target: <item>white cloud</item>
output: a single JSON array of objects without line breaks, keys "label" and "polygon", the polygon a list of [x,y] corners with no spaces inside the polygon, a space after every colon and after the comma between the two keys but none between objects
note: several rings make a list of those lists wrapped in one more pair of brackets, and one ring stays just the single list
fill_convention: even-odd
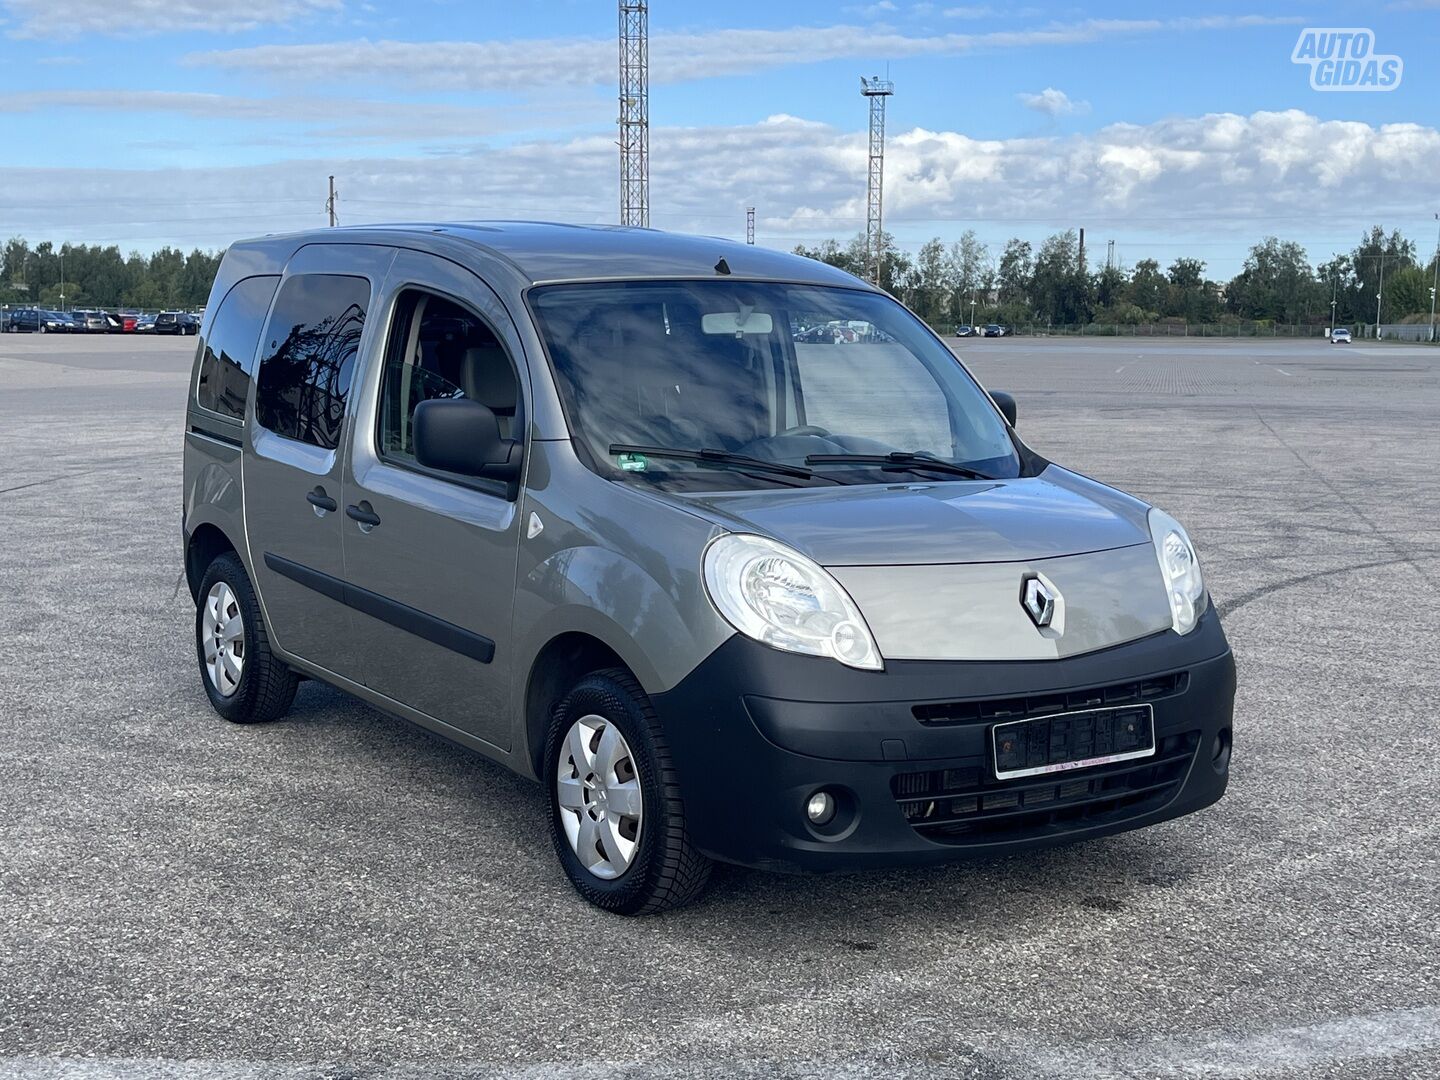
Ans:
[{"label": "white cloud", "polygon": [[[276,79],[339,82],[355,79],[378,79],[405,86],[447,90],[527,90],[556,85],[610,85],[616,76],[614,39],[551,38],[530,40],[453,41],[352,41],[289,45],[274,44],[190,54],[186,64],[259,73]],[[1203,19],[1090,20],[1026,29],[973,34],[914,35],[868,26],[841,25],[782,29],[724,29],[700,32],[657,31],[650,38],[651,83],[662,84],[756,72],[784,66],[838,59],[884,58],[890,60],[927,55],[952,55],[980,49],[1084,44],[1115,37],[1298,23],[1299,17],[1217,16]]]},{"label": "white cloud", "polygon": [[866,5],[851,6],[844,9],[847,13],[852,13],[867,18],[876,18],[883,15],[892,14],[899,10],[893,0],[879,0],[877,2]]},{"label": "white cloud", "polygon": [[124,36],[164,32],[239,31],[270,24],[288,24],[322,12],[341,10],[344,0],[0,0],[0,4],[19,22],[18,29],[9,32],[12,37],[56,39],[92,34]]},{"label": "white cloud", "polygon": [[[1075,224],[1118,231],[1146,230],[1175,242],[1190,235],[1220,273],[1225,264],[1209,246],[1224,236],[1238,261],[1246,245],[1273,231],[1305,240],[1307,229],[1347,238],[1373,221],[1413,220],[1415,206],[1433,205],[1440,192],[1432,163],[1440,157],[1440,130],[1415,124],[1372,125],[1326,120],[1292,110],[1168,119],[1147,125],[1116,124],[1092,133],[1060,137],[979,140],[954,132],[920,129],[892,132],[886,156],[886,225],[903,238],[954,237],[966,227],[1037,238]],[[531,141],[439,157],[302,161],[223,169],[146,171],[0,168],[10,229],[31,236],[144,245],[172,242],[220,245],[234,237],[318,225],[326,173],[339,176],[342,221],[534,217],[591,222],[615,220],[617,164],[612,133],[606,132],[567,140]],[[740,235],[747,204],[758,207],[762,242],[779,245],[831,236],[847,238],[864,226],[865,134],[780,114],[755,125],[652,129],[652,220],[657,227],[712,234]]]},{"label": "white cloud", "polygon": [[1016,96],[1026,107],[1053,117],[1088,113],[1090,109],[1089,101],[1074,101],[1064,92],[1050,86],[1037,93],[1021,93]]}]

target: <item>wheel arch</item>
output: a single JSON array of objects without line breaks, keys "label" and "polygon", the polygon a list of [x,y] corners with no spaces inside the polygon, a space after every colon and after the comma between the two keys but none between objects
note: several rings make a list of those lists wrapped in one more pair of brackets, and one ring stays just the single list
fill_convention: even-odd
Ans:
[{"label": "wheel arch", "polygon": [[198,602],[198,591],[206,570],[216,558],[228,552],[238,555],[238,550],[223,529],[212,523],[206,522],[198,525],[191,533],[186,544],[185,557],[185,571],[187,583],[192,598]]},{"label": "wheel arch", "polygon": [[592,672],[608,668],[621,667],[635,675],[634,669],[606,642],[584,631],[570,630],[552,637],[539,651],[530,667],[524,694],[525,758],[536,777],[543,777],[543,760],[548,729],[555,710],[564,694],[581,679]]}]

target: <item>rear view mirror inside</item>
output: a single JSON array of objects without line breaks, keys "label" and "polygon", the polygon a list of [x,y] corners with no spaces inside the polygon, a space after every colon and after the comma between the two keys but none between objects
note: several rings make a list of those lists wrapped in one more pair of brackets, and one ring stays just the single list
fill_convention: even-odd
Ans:
[{"label": "rear view mirror inside", "polygon": [[707,313],[702,316],[702,329],[705,334],[714,335],[757,334],[771,334],[773,327],[773,320],[769,313],[742,310],[737,312],[725,312]]}]

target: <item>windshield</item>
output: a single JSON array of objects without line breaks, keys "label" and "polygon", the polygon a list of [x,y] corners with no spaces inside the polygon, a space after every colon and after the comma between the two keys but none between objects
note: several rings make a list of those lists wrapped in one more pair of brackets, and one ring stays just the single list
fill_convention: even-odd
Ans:
[{"label": "windshield", "polygon": [[[928,457],[986,477],[1015,477],[1022,466],[1004,422],[952,353],[899,304],[884,295],[851,289],[720,280],[705,281],[592,283],[538,287],[529,298],[553,365],[565,411],[582,458],[598,473],[687,491],[781,485],[956,480],[962,475],[923,464]],[[715,452],[695,460],[647,454],[636,447]],[[785,472],[747,467],[745,458],[794,466]]]}]

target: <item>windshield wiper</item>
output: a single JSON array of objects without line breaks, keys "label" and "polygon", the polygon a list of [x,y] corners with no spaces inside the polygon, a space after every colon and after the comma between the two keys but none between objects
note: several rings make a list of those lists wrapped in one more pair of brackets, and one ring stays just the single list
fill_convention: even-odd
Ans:
[{"label": "windshield wiper", "polygon": [[703,448],[696,450],[645,445],[616,443],[609,446],[610,455],[627,454],[636,454],[653,457],[685,460],[720,466],[732,466],[808,480],[815,475],[812,470],[800,466],[762,459],[728,451],[710,448]]},{"label": "windshield wiper", "polygon": [[886,454],[873,454],[853,453],[808,455],[804,460],[808,465],[839,464],[875,465],[886,471],[902,471],[929,470],[948,473],[970,479],[987,480],[995,479],[966,466],[920,453],[897,451]]}]

